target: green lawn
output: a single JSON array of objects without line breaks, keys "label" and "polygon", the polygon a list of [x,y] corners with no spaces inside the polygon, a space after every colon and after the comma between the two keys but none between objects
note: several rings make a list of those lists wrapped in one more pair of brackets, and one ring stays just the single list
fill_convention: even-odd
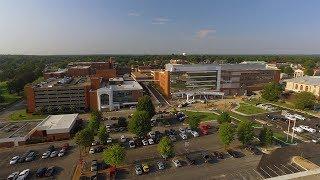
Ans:
[{"label": "green lawn", "polygon": [[291,136],[289,136],[289,140],[287,143],[286,139],[287,141],[287,137],[284,133],[274,132],[273,134],[275,138],[276,138],[284,142],[289,144],[293,144],[296,143],[294,138],[293,143],[291,143]]},{"label": "green lawn", "polygon": [[229,115],[233,117],[238,119],[240,121],[251,121],[253,123],[253,127],[261,127],[261,125],[260,124],[250,120],[248,117],[242,115],[229,111],[229,113],[228,111]]},{"label": "green lawn", "polygon": [[200,117],[201,121],[207,121],[216,120],[218,119],[218,115],[214,114],[215,113],[201,112],[186,111],[182,111],[188,116],[192,116],[194,115]]},{"label": "green lawn", "polygon": [[7,82],[0,82],[0,89],[1,93],[5,100],[4,104],[5,103],[10,103],[14,102],[19,99],[21,99],[21,96],[19,96],[16,94],[10,94],[8,91],[7,86]]},{"label": "green lawn", "polygon": [[263,113],[267,111],[263,109],[262,109],[250,104],[244,103],[240,103],[240,105],[238,109],[236,109],[236,111],[249,115],[257,114],[259,113]]},{"label": "green lawn", "polygon": [[18,110],[9,115],[10,121],[17,121],[30,120],[39,119],[43,119],[47,116],[43,115],[35,115],[27,113],[26,114],[26,110]]}]

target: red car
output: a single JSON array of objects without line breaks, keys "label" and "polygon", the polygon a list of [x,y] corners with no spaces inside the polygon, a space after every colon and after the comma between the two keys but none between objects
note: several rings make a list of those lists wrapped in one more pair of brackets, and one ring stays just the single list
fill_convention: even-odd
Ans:
[{"label": "red car", "polygon": [[69,148],[69,144],[67,143],[66,143],[62,145],[62,149],[68,150],[67,149]]},{"label": "red car", "polygon": [[211,125],[201,125],[200,128],[200,130],[203,135],[207,135],[208,133],[208,129],[212,128],[209,126]]}]

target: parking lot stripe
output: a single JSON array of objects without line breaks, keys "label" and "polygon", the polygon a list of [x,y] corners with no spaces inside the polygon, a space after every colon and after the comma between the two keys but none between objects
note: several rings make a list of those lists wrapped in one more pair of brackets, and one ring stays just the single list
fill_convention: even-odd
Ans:
[{"label": "parking lot stripe", "polygon": [[260,166],[260,168],[263,172],[269,176],[270,179],[272,176],[262,168]]},{"label": "parking lot stripe", "polygon": [[279,176],[279,174],[271,168],[269,166],[265,166],[269,169],[278,176]]},{"label": "parking lot stripe", "polygon": [[281,169],[275,165],[274,166],[274,167],[281,171],[283,174],[284,175],[286,175],[286,173]]},{"label": "parking lot stripe", "polygon": [[254,172],[259,175],[260,178],[261,176],[261,179],[265,179],[264,178],[259,172],[254,169],[253,170]]},{"label": "parking lot stripe", "polygon": [[291,164],[287,164],[289,165],[299,172],[302,171],[300,170]]},{"label": "parking lot stripe", "polygon": [[282,166],[288,170],[292,173],[295,173],[287,167],[285,165],[281,164],[281,166]]}]

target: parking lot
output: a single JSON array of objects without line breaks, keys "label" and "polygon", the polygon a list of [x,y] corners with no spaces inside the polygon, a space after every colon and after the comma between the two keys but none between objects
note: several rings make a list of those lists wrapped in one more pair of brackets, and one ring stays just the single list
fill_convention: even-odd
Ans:
[{"label": "parking lot", "polygon": [[[46,167],[47,168],[51,166],[55,166],[55,171],[53,176],[45,179],[71,179],[77,162],[79,158],[79,150],[72,145],[63,157],[56,157],[44,159],[41,159],[42,154],[48,149],[49,145],[54,145],[58,149],[62,144],[68,142],[70,145],[70,141],[64,141],[62,142],[48,143],[31,145],[18,147],[7,149],[0,149],[0,170],[1,168],[0,175],[1,179],[5,179],[13,172],[17,171],[21,172],[25,169],[30,169],[32,173],[28,176],[30,180],[35,178],[35,173],[38,168]],[[24,162],[11,165],[9,163],[10,159],[15,156],[20,156],[29,150],[32,150],[36,152],[36,156],[34,160],[29,162]]]}]

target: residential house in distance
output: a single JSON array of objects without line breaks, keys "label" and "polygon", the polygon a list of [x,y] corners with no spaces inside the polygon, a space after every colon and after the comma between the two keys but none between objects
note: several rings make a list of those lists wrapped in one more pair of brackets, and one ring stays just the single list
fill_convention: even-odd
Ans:
[{"label": "residential house in distance", "polygon": [[303,77],[304,75],[304,71],[301,69],[297,69],[295,70],[294,71],[294,78]]}]

